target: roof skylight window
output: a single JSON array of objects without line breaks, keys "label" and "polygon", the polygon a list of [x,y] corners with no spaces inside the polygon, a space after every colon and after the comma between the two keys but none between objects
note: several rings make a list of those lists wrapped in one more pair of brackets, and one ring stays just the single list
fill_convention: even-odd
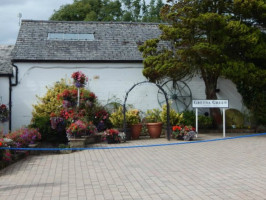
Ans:
[{"label": "roof skylight window", "polygon": [[90,33],[86,34],[72,33],[48,33],[48,40],[56,40],[73,41],[90,41],[94,40],[94,34]]}]

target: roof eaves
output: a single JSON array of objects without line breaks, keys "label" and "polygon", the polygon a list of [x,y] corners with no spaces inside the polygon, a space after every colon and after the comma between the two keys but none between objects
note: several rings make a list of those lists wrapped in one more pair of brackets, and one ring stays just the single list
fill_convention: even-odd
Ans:
[{"label": "roof eaves", "polygon": [[35,63],[39,62],[46,63],[70,63],[68,62],[77,63],[141,63],[144,61],[142,60],[43,60],[35,59],[37,60],[21,59],[12,59],[12,63],[16,62],[20,62],[27,63],[25,62],[31,63]]}]

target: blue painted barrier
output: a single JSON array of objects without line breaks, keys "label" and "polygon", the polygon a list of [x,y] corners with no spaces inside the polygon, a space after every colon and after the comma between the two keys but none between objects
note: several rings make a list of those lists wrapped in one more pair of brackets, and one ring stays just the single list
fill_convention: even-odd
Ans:
[{"label": "blue painted barrier", "polygon": [[243,138],[253,137],[266,135],[266,133],[258,133],[260,134],[255,134],[239,136],[224,138],[220,138],[207,140],[195,141],[181,142],[177,143],[159,144],[143,145],[125,146],[107,147],[97,147],[79,148],[22,148],[4,147],[0,147],[0,149],[19,150],[23,150],[32,151],[30,150],[37,151],[50,151],[69,150],[75,150],[73,151],[80,150],[98,150],[103,149],[101,150],[108,149],[122,149],[141,148],[151,147],[164,146],[182,145],[189,144],[202,143],[219,141],[236,139]]}]

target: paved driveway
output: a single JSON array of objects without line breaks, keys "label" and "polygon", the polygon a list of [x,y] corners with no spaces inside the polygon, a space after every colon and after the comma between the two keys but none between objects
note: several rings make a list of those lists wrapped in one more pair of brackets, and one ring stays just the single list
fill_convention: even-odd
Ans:
[{"label": "paved driveway", "polygon": [[[31,156],[8,167],[0,172],[0,200],[19,199],[27,200],[34,199],[50,200],[73,199],[113,199],[117,200],[134,199],[154,200],[159,199],[183,199],[266,199],[266,136],[242,138],[237,139],[178,145],[159,146],[136,148],[89,150],[81,151],[70,154],[59,154]],[[153,139],[133,141],[122,144],[109,146],[163,144],[172,144],[178,142],[175,140],[167,141],[167,139]]]}]

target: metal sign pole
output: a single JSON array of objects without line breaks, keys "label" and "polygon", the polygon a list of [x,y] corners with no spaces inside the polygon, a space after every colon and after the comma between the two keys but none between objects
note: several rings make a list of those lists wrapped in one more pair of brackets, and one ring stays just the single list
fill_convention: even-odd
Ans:
[{"label": "metal sign pole", "polygon": [[196,108],[196,134],[197,132],[196,136],[197,138],[198,134],[198,108]]},{"label": "metal sign pole", "polygon": [[79,107],[80,101],[80,88],[78,86],[78,92],[77,103],[77,107]]},{"label": "metal sign pole", "polygon": [[223,137],[225,138],[226,137],[225,128],[225,123],[226,125],[225,120],[225,108],[223,108]]}]

